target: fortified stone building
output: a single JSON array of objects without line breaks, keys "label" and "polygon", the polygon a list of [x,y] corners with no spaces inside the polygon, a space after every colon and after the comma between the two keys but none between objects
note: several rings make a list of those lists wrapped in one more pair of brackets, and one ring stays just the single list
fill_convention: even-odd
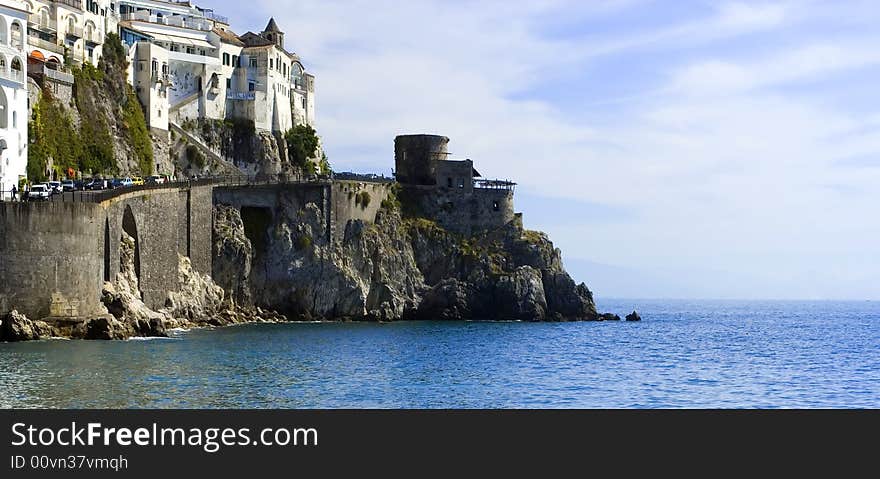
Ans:
[{"label": "fortified stone building", "polygon": [[444,136],[419,134],[399,136],[395,138],[395,176],[402,188],[402,193],[408,203],[416,205],[422,215],[434,220],[446,229],[465,234],[469,234],[502,226],[516,219],[513,203],[515,183],[507,181],[483,179],[470,160],[449,160],[448,144],[450,140]]}]

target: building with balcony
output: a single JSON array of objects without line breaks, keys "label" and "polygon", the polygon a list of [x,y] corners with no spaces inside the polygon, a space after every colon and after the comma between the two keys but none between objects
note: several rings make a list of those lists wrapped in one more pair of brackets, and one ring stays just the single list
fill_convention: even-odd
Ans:
[{"label": "building with balcony", "polygon": [[119,17],[111,0],[20,0],[28,14],[28,25],[27,32],[30,49],[29,54],[33,57],[62,64],[67,60],[78,65],[87,62],[96,64],[102,53],[102,48],[107,32],[117,32]]},{"label": "building with balcony", "polygon": [[0,196],[8,200],[13,186],[18,187],[21,180],[26,178],[28,143],[28,104],[26,51],[28,47],[26,34],[28,14],[24,4],[15,0],[4,0],[0,5]]},{"label": "building with balcony", "polygon": [[240,36],[232,31],[224,17],[184,2],[162,2],[147,0],[120,0],[118,4],[121,18],[120,29],[123,40],[132,51],[132,81],[141,100],[148,110],[147,118],[151,129],[167,130],[170,123],[182,124],[188,120],[200,118],[217,119],[247,119],[253,121],[257,129],[283,132],[298,124],[314,124],[314,77],[306,72],[298,56],[285,50],[284,34],[272,18],[262,33],[249,32]]}]

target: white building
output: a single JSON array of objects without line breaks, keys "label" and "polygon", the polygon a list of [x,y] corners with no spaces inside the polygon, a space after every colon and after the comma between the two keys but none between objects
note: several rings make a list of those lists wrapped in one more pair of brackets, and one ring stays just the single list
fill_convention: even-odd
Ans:
[{"label": "white building", "polygon": [[314,76],[307,74],[298,56],[284,49],[284,37],[273,18],[262,33],[247,33],[239,37],[229,28],[228,19],[186,2],[172,3],[149,0],[118,0],[121,21],[119,26],[122,39],[131,50],[132,80],[140,99],[147,109],[147,120],[151,129],[168,130],[171,124],[181,125],[188,120],[200,118],[217,119],[251,119],[257,129],[282,132],[302,123],[314,125]]},{"label": "white building", "polygon": [[108,32],[116,32],[119,18],[114,9],[114,5],[111,0],[20,0],[28,14],[28,33],[29,53],[32,59],[61,63],[65,62],[65,57],[70,61],[77,64],[88,62],[96,64],[102,53],[103,43]]},{"label": "white building", "polygon": [[26,69],[26,53],[27,49],[26,34],[28,14],[23,3],[12,0],[4,0],[0,5],[0,189],[4,199],[8,199],[13,186],[18,187],[20,180],[26,177],[28,145],[27,126],[28,103]]}]

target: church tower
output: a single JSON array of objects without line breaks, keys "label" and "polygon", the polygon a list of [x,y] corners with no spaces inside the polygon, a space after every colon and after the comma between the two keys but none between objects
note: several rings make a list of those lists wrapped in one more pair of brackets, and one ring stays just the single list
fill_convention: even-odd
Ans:
[{"label": "church tower", "polygon": [[263,37],[272,42],[278,47],[282,49],[284,48],[284,33],[280,29],[274,19],[275,18],[270,18],[269,22],[262,34]]}]

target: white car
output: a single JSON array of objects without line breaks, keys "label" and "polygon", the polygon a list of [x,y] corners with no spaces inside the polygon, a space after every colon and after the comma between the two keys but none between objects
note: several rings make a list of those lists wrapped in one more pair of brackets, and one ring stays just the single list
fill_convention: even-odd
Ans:
[{"label": "white car", "polygon": [[31,201],[46,201],[50,199],[51,194],[49,185],[44,184],[33,184],[28,192],[27,200]]},{"label": "white car", "polygon": [[48,187],[51,195],[57,194],[61,194],[63,191],[63,187],[61,182],[59,181],[51,181],[48,183]]}]

